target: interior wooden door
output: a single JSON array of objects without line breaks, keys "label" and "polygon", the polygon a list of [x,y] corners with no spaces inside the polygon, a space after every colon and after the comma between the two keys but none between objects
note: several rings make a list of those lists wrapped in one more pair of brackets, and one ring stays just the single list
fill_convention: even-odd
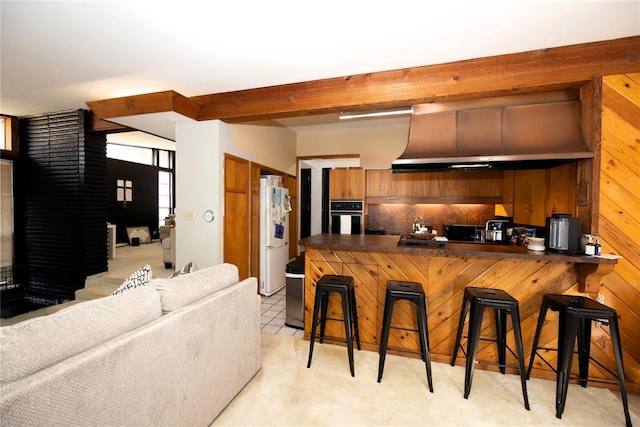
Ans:
[{"label": "interior wooden door", "polygon": [[238,266],[240,281],[249,276],[249,161],[236,157],[225,153],[224,166],[225,185],[224,208],[224,261]]},{"label": "interior wooden door", "polygon": [[251,181],[251,211],[250,232],[250,276],[260,279],[260,253],[259,249],[260,241],[259,229],[260,213],[260,182],[261,168],[259,164],[251,163],[250,171]]},{"label": "interior wooden door", "polygon": [[285,176],[286,186],[289,191],[291,206],[292,210],[289,214],[289,258],[295,258],[298,254],[298,218],[297,203],[298,205],[297,196],[297,177],[290,175]]}]

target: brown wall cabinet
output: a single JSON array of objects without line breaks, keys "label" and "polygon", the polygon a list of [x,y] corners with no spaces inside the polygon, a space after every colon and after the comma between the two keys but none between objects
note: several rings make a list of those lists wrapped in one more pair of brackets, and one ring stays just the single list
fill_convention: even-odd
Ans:
[{"label": "brown wall cabinet", "polygon": [[577,164],[573,163],[555,168],[542,170],[519,170],[514,172],[513,186],[513,212],[514,222],[519,223],[538,226],[545,226],[546,218],[555,213],[567,213],[575,216],[576,208],[576,182]]},{"label": "brown wall cabinet", "polygon": [[333,168],[330,173],[330,180],[329,184],[330,190],[330,199],[337,200],[363,200],[365,197],[365,171],[361,168],[353,168]]},{"label": "brown wall cabinet", "polygon": [[503,192],[503,176],[501,171],[440,172],[408,173],[393,173],[389,170],[372,170],[367,172],[367,189],[366,193],[368,203],[501,203]]}]

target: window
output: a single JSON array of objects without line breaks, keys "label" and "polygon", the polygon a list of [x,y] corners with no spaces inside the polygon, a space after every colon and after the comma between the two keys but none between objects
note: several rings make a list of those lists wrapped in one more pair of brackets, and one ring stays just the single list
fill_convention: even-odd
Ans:
[{"label": "window", "polygon": [[173,168],[172,161],[171,161],[173,156],[171,155],[174,153],[166,150],[158,150],[158,166],[162,168]]},{"label": "window", "polygon": [[5,130],[0,136],[0,149],[5,150],[10,150],[11,147],[7,145],[8,142],[6,136],[6,122],[7,122],[4,117],[0,117],[0,128],[4,130]]},{"label": "window", "polygon": [[149,148],[114,144],[109,143],[107,146],[107,157],[109,158],[149,165],[153,165],[153,149]]},{"label": "window", "polygon": [[6,116],[0,116],[0,151],[2,158],[14,158],[18,156],[18,121],[14,118]]},{"label": "window", "polygon": [[164,220],[168,215],[172,213],[173,187],[172,172],[164,171],[159,171],[158,176],[158,191],[159,225],[164,225]]},{"label": "window", "polygon": [[0,160],[0,217],[1,221],[0,228],[0,267],[10,266],[13,265],[13,173],[13,162],[9,160]]}]

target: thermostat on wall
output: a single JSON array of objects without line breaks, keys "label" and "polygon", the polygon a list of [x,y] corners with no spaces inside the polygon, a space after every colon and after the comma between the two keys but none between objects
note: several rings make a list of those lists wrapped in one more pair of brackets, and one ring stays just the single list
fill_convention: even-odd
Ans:
[{"label": "thermostat on wall", "polygon": [[214,214],[212,210],[206,210],[204,213],[204,220],[207,222],[212,222],[214,219]]}]

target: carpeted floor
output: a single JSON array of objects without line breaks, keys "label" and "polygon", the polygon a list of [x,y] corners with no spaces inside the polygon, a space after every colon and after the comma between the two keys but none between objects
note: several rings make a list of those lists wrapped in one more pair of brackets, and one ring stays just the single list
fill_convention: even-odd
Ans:
[{"label": "carpeted floor", "polygon": [[[434,393],[429,394],[424,363],[418,359],[388,355],[382,382],[377,384],[378,354],[370,351],[355,351],[355,379],[350,376],[345,347],[325,343],[315,345],[311,369],[306,368],[309,342],[299,338],[262,333],[262,369],[211,425],[212,427],[233,426],[474,426],[608,426],[625,425],[622,403],[617,394],[605,389],[571,385],[562,419],[555,418],[555,382],[533,378],[527,382],[531,411],[525,411],[519,377],[476,369],[469,399],[463,399],[464,367],[432,362]],[[630,400],[633,424],[640,426],[640,396],[631,395]]]}]

